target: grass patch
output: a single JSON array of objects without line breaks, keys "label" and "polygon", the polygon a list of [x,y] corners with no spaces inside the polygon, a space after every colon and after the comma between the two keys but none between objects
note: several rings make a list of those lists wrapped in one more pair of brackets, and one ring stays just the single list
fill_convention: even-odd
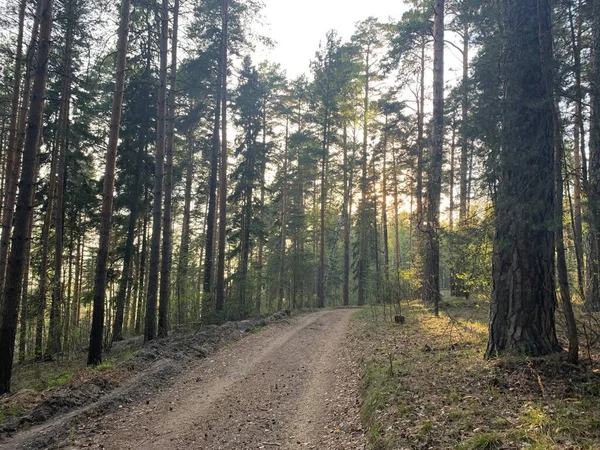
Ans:
[{"label": "grass patch", "polygon": [[488,305],[474,300],[444,298],[439,319],[417,301],[404,306],[402,312],[406,319],[405,325],[394,325],[391,310],[384,313],[382,308],[366,308],[356,313],[354,319],[365,341],[364,346],[361,418],[368,432],[369,449],[396,449],[429,448],[472,450],[517,449],[597,449],[600,441],[600,371],[598,367],[570,367],[561,356],[540,359],[508,358],[496,361],[484,361],[483,356],[487,340]]},{"label": "grass patch", "polygon": [[114,365],[112,361],[106,361],[108,362],[104,362],[95,367],[95,371],[96,370],[100,372],[106,371],[111,369],[115,366]]},{"label": "grass patch", "polygon": [[48,382],[48,387],[52,388],[56,387],[61,386],[67,383],[73,378],[74,374],[73,372],[68,372],[63,374],[62,374],[57,377],[49,379]]}]

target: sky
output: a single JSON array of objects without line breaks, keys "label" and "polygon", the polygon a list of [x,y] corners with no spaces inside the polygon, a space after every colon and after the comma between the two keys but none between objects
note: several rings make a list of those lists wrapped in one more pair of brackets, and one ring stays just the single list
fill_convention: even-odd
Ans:
[{"label": "sky", "polygon": [[389,17],[399,19],[407,7],[401,0],[305,0],[301,2],[292,2],[288,0],[265,0],[264,16],[267,23],[265,34],[277,42],[275,49],[271,50],[266,56],[269,61],[279,63],[287,72],[288,77],[292,78],[309,71],[309,62],[313,57],[318,48],[319,42],[323,40],[327,31],[335,29],[344,41],[349,39],[355,29],[355,23],[370,16],[376,17],[382,21],[387,21]]}]

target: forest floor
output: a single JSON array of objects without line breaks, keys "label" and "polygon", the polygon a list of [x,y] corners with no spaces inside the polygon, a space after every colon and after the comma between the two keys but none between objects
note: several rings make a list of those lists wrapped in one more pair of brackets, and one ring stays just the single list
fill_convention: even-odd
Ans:
[{"label": "forest floor", "polygon": [[497,361],[484,361],[489,305],[478,301],[444,297],[439,319],[417,301],[402,305],[405,324],[397,324],[392,320],[398,309],[374,307],[322,311],[290,317],[280,313],[266,320],[237,322],[159,340],[140,349],[141,343],[131,339],[114,350],[115,362],[100,370],[80,369],[62,387],[45,390],[41,395],[30,389],[4,399],[4,410],[19,399],[35,396],[38,402],[31,412],[0,425],[0,449],[68,449],[91,448],[114,449],[215,449],[424,450],[434,449],[489,450],[543,449],[588,450],[600,448],[600,354],[597,343],[583,342],[581,365],[570,366],[562,355],[541,359],[507,358]]},{"label": "forest floor", "polygon": [[[402,325],[391,324],[389,311],[386,318],[381,308],[363,309],[356,318],[365,337],[362,390],[362,418],[370,448],[376,450],[414,450],[437,449],[485,450],[535,449],[585,450],[600,449],[600,360],[597,346],[582,342],[581,363],[578,367],[568,364],[564,354],[547,358],[506,358],[496,361],[486,361],[483,357],[486,347],[489,304],[476,301],[445,297],[439,319],[417,301],[403,307],[406,323]],[[559,337],[563,346],[567,345],[559,323]]]},{"label": "forest floor", "polygon": [[[156,393],[143,383],[145,379],[155,377],[145,371],[126,383],[141,385],[142,389],[120,395],[105,408],[92,408],[87,406],[20,432],[0,444],[3,449],[46,448],[162,449],[311,449],[365,449],[365,433],[360,424],[360,369],[357,356],[358,331],[351,319],[356,309],[323,311],[302,315],[276,322],[255,332],[247,330],[244,339],[233,341],[218,352],[189,364],[181,373],[168,375]],[[157,361],[158,370],[170,360],[161,363]]]}]

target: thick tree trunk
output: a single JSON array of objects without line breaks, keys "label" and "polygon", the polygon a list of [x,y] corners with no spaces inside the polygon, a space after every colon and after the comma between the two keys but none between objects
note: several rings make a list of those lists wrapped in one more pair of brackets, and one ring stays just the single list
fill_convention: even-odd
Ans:
[{"label": "thick tree trunk", "polygon": [[177,69],[178,26],[179,6],[179,0],[175,0],[173,10],[173,22],[169,95],[168,106],[166,147],[165,182],[165,195],[163,223],[163,239],[160,288],[160,298],[158,328],[158,337],[166,337],[168,333],[169,319],[169,307],[171,291],[171,279],[170,275],[172,263],[172,202],[173,180],[173,156],[176,97]]},{"label": "thick tree trunk", "polygon": [[104,327],[105,304],[107,281],[108,255],[109,251],[113,199],[114,193],[116,157],[119,138],[119,131],[125,83],[126,55],[129,29],[130,7],[131,0],[122,0],[121,7],[121,15],[118,35],[117,54],[115,73],[115,88],[111,114],[109,139],[106,156],[104,183],[99,243],[95,269],[93,311],[87,365],[99,365],[102,361],[102,346]]},{"label": "thick tree trunk", "polygon": [[436,0],[434,4],[434,85],[433,118],[433,134],[428,174],[427,205],[427,215],[425,253],[425,262],[423,286],[423,301],[427,304],[433,305],[436,317],[439,313],[440,291],[439,269],[440,261],[439,234],[440,220],[440,209],[444,135],[444,0]]},{"label": "thick tree trunk", "polygon": [[23,284],[22,279],[26,260],[25,256],[32,207],[36,177],[38,153],[42,126],[44,99],[45,98],[53,18],[52,14],[53,0],[40,1],[40,28],[37,55],[37,64],[30,103],[28,122],[23,150],[23,158],[21,178],[19,184],[19,193],[17,198],[12,246],[8,262],[2,309],[2,322],[0,326],[0,395],[10,391],[10,385],[17,325],[18,309]]},{"label": "thick tree trunk", "polygon": [[149,266],[148,285],[144,332],[144,343],[156,339],[156,316],[159,282],[159,275],[162,220],[164,162],[166,139],[167,74],[168,42],[168,0],[162,0],[160,19],[161,26],[160,35],[160,58],[159,83],[156,127],[157,131],[155,162],[155,170],[151,244]]},{"label": "thick tree trunk", "polygon": [[552,224],[555,219],[554,188],[554,138],[552,112],[552,94],[544,81],[540,35],[550,33],[549,15],[538,13],[549,8],[548,0],[511,0],[504,3],[504,46],[500,69],[504,84],[504,104],[503,143],[499,158],[500,181],[495,200],[496,235],[494,241],[492,298],[488,344],[486,355],[489,359],[503,353],[512,353],[540,356],[562,350],[555,333],[554,230]]}]

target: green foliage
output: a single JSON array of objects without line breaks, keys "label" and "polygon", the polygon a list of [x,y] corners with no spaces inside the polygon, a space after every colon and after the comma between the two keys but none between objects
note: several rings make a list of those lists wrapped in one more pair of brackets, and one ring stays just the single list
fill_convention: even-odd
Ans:
[{"label": "green foliage", "polygon": [[67,383],[73,378],[74,374],[73,372],[68,372],[63,374],[62,374],[54,378],[49,379],[47,383],[50,388],[58,387]]},{"label": "green foliage", "polygon": [[502,448],[503,442],[501,436],[497,434],[493,433],[480,433],[470,438],[465,442],[461,444],[459,448],[462,450],[497,450]]},{"label": "green foliage", "polygon": [[492,260],[493,220],[491,210],[481,214],[474,214],[467,222],[458,224],[453,230],[447,229],[443,232],[441,239],[442,259],[449,269],[465,288],[467,293],[486,295],[490,292],[490,277]]}]

